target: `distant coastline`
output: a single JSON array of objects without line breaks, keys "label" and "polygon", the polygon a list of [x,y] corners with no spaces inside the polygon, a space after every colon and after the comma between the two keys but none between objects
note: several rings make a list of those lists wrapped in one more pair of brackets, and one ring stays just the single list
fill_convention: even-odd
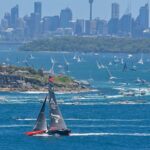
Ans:
[{"label": "distant coastline", "polygon": [[65,52],[86,52],[84,53],[93,52],[97,53],[101,52],[120,53],[149,53],[150,51],[150,40],[148,39],[139,39],[127,38],[107,37],[78,37],[68,36],[70,37],[64,36],[66,37],[52,37],[48,39],[37,40],[23,44],[24,45],[20,46],[19,50],[24,51],[43,51],[58,52],[56,51]]}]

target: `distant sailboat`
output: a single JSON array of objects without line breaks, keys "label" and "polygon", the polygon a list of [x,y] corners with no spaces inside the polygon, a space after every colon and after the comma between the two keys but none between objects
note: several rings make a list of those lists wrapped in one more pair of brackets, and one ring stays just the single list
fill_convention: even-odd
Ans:
[{"label": "distant sailboat", "polygon": [[77,60],[77,56],[76,53],[73,57],[73,60]]},{"label": "distant sailboat", "polygon": [[121,64],[124,64],[124,59],[122,57],[121,62]]},{"label": "distant sailboat", "polygon": [[109,67],[105,67],[109,75],[109,80],[118,79],[116,77],[112,76],[112,75],[109,69],[107,68]]},{"label": "distant sailboat", "polygon": [[112,62],[108,62],[110,63],[107,65],[112,66]]},{"label": "distant sailboat", "polygon": [[143,66],[144,63],[143,58],[143,54],[141,54],[141,57],[139,61],[138,60],[138,64],[142,64]]},{"label": "distant sailboat", "polygon": [[54,64],[53,62],[51,69],[50,67],[50,72],[48,72],[52,75],[56,74],[54,72]]},{"label": "distant sailboat", "polygon": [[106,67],[101,63],[97,61],[96,62],[98,69],[102,69]]},{"label": "distant sailboat", "polygon": [[98,61],[96,61],[97,67],[99,69],[101,69],[101,67]]},{"label": "distant sailboat", "polygon": [[81,59],[78,55],[77,60],[77,62],[80,63],[81,61]]},{"label": "distant sailboat", "polygon": [[122,70],[123,72],[127,71],[127,64],[125,62]]},{"label": "distant sailboat", "polygon": [[51,58],[51,63],[54,64],[55,62],[53,58]]},{"label": "distant sailboat", "polygon": [[134,56],[132,54],[128,54],[128,59],[132,58]]},{"label": "distant sailboat", "polygon": [[33,60],[34,59],[36,58],[31,54],[30,53],[29,59]]},{"label": "distant sailboat", "polygon": [[64,56],[64,60],[66,65],[70,65],[70,64]]}]

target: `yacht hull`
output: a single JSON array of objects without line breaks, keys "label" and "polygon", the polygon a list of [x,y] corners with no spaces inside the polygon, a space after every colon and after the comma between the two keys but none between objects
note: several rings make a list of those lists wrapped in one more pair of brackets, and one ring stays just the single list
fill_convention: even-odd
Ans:
[{"label": "yacht hull", "polygon": [[29,136],[32,136],[45,133],[47,132],[44,130],[37,130],[39,131],[34,131],[26,132],[25,134]]},{"label": "yacht hull", "polygon": [[67,129],[65,130],[49,130],[47,133],[47,134],[52,135],[56,135],[65,136],[69,136],[71,132],[71,130]]}]

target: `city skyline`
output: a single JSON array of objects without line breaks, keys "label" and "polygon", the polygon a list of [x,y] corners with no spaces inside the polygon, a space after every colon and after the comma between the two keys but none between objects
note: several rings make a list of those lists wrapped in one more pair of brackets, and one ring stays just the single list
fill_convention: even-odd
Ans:
[{"label": "city skyline", "polygon": [[[48,0],[41,0],[42,4],[42,16],[46,16],[57,15],[60,13],[61,9],[68,7],[71,8],[71,9],[73,13],[73,19],[78,19],[76,18],[83,19],[88,19],[89,17],[89,0],[83,0],[80,2],[78,1],[64,0],[65,1],[55,0],[55,2],[52,2]],[[134,18],[137,17],[137,16],[139,12],[139,8],[143,5],[149,1],[147,0],[140,0],[136,2],[132,1],[133,2],[129,2],[132,0],[125,1],[119,0],[111,0],[103,1],[105,0],[98,1],[100,0],[94,0],[93,5],[93,18],[99,17],[102,19],[109,20],[111,17],[111,3],[115,2],[119,4],[120,6],[120,16],[131,10],[131,12]],[[35,0],[28,0],[24,1],[16,0],[8,1],[10,0],[5,0],[3,3],[3,8],[1,8],[0,13],[0,19],[2,19],[4,15],[5,12],[9,12],[11,8],[18,4],[19,6],[20,17],[22,17],[26,15],[30,15],[31,12],[33,12],[34,4]],[[83,9],[83,5],[84,7],[86,9]]]},{"label": "city skyline", "polygon": [[37,1],[33,2],[33,7],[32,11],[28,12],[28,15],[23,16],[19,15],[21,10],[18,4],[12,7],[8,13],[4,13],[4,18],[1,19],[0,30],[0,35],[1,39],[6,40],[27,40],[35,38],[40,38],[41,36],[48,37],[54,35],[62,35],[60,36],[69,35],[77,35],[81,36],[86,35],[109,36],[115,36],[138,37],[150,36],[149,19],[149,4],[147,3],[143,4],[138,10],[138,16],[133,17],[131,12],[129,10],[123,14],[120,13],[120,5],[116,2],[111,3],[110,8],[111,6],[111,18],[107,20],[99,17],[93,17],[94,8],[93,4],[95,0],[88,0],[89,7],[88,12],[89,17],[87,20],[86,18],[80,19],[79,18],[75,19],[73,17],[75,13],[72,11],[71,7],[61,8],[59,13],[55,15],[46,15],[42,14],[44,8],[42,7],[43,3],[41,1]]}]

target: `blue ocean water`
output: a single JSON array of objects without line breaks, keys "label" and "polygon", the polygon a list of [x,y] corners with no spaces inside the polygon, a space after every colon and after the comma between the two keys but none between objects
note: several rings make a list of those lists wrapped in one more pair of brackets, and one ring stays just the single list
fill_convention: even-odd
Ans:
[{"label": "blue ocean water", "polygon": [[[54,70],[57,74],[66,72],[65,61],[69,63],[66,74],[73,76],[76,79],[90,81],[91,86],[98,90],[85,93],[69,94],[61,93],[57,93],[56,96],[63,115],[68,127],[72,130],[71,136],[67,137],[27,137],[24,133],[28,131],[31,131],[34,125],[41,106],[41,101],[44,100],[46,93],[32,92],[0,92],[0,150],[34,150],[32,149],[41,150],[47,150],[51,149],[56,150],[87,150],[85,149],[94,150],[150,150],[150,75],[149,77],[150,69],[150,54],[133,54],[133,56],[126,54],[122,54],[102,53],[98,54],[94,53],[68,53],[32,52],[20,52],[12,49],[8,50],[0,51],[0,64],[6,65],[8,64],[12,64],[20,66],[33,66],[38,69],[42,67],[46,70],[50,70],[52,63],[51,64],[52,58],[55,62]],[[130,95],[126,96],[122,94],[122,91],[131,91],[135,93],[135,95]],[[123,72],[122,69],[126,61],[128,69]],[[109,74],[116,78],[110,81],[109,78],[110,78]],[[143,60],[143,65],[137,62],[142,58]],[[104,67],[98,69],[97,62]],[[137,78],[141,79],[141,83],[137,83]],[[80,57],[80,60],[74,59],[76,56]],[[136,66],[136,72],[131,70]],[[143,95],[140,94],[141,91],[145,91]],[[48,113],[47,109],[47,118],[49,123]],[[108,71],[106,68],[107,65]]]}]

